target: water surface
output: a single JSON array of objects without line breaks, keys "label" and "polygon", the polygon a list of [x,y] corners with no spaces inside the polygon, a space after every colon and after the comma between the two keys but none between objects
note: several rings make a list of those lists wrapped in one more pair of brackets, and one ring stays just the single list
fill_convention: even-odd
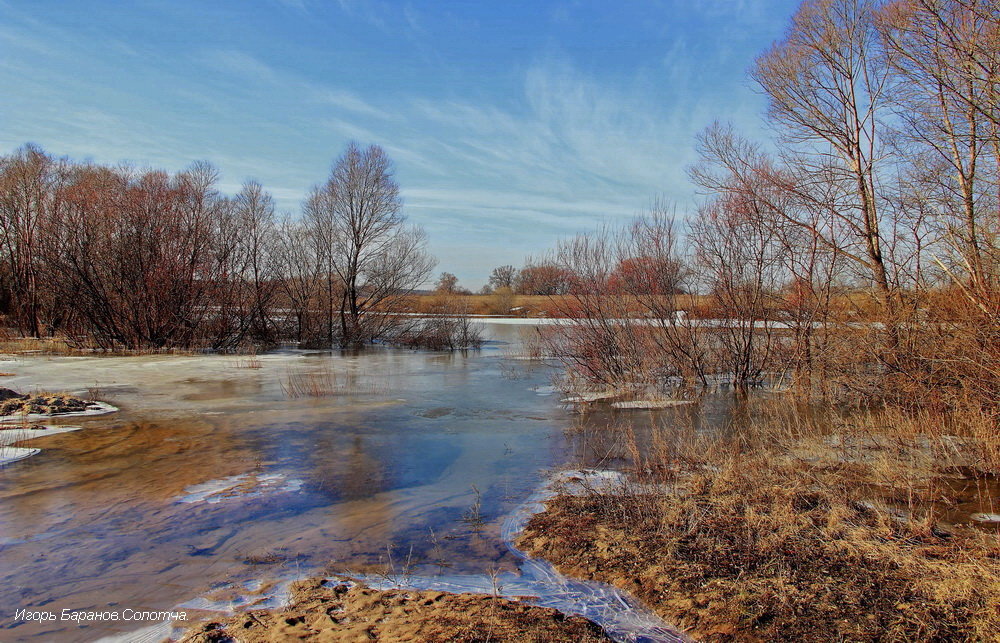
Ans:
[{"label": "water surface", "polygon": [[[137,629],[136,624],[14,623],[15,609],[76,610],[116,609],[161,610],[192,604],[219,588],[266,588],[272,580],[321,572],[482,574],[518,567],[499,534],[504,516],[533,492],[547,473],[564,466],[613,466],[622,449],[611,440],[595,438],[612,418],[605,412],[582,417],[562,403],[552,384],[553,369],[537,362],[513,358],[530,326],[485,324],[491,341],[482,351],[448,354],[377,348],[356,354],[283,350],[252,358],[227,356],[154,356],[119,358],[33,357],[4,362],[2,370],[16,373],[4,385],[24,390],[88,391],[122,409],[117,415],[62,420],[85,429],[30,441],[41,453],[0,470],[0,624],[3,640],[88,640]],[[716,426],[727,414],[726,404],[709,403],[698,408],[631,414],[642,421],[670,422],[675,414],[698,413]]]}]

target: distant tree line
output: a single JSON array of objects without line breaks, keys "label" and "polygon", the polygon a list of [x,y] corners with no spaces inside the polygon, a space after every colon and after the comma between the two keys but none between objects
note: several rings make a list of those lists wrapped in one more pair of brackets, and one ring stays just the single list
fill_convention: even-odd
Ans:
[{"label": "distant tree line", "polygon": [[493,269],[486,285],[483,290],[483,294],[488,294],[501,290],[506,290],[515,294],[526,295],[561,295],[567,293],[572,276],[564,268],[549,260],[529,260],[522,268],[518,269],[511,265],[500,266]]},{"label": "distant tree line", "polygon": [[272,197],[255,181],[247,181],[236,195],[226,196],[217,191],[218,171],[202,161],[179,173],[71,162],[28,144],[0,161],[0,309],[25,335],[59,334],[102,349],[155,349],[175,347],[200,347],[222,350],[289,339],[314,345],[351,346],[394,337],[405,330],[394,304],[425,282],[436,262],[427,254],[424,231],[406,223],[391,161],[380,147],[361,148],[352,143],[335,163],[328,179],[311,190],[299,217],[277,216]]}]

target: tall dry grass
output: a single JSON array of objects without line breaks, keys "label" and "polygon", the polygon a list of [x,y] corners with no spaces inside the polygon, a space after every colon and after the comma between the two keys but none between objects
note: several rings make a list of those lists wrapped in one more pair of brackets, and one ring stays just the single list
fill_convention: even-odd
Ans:
[{"label": "tall dry grass", "polygon": [[290,369],[280,383],[282,393],[289,399],[330,397],[340,395],[383,395],[390,389],[385,376],[371,375],[361,375],[348,371],[338,372],[328,367],[312,370],[296,370]]},{"label": "tall dry grass", "polygon": [[553,560],[567,572],[608,581],[637,593],[666,618],[707,640],[990,640],[1000,631],[1000,540],[997,529],[970,520],[971,511],[993,512],[1000,463],[996,417],[982,410],[908,413],[895,408],[841,414],[770,402],[752,408],[731,431],[709,435],[688,427],[669,427],[640,440],[629,427],[622,428],[622,447],[633,465],[634,481],[614,490],[559,498],[530,525],[521,544],[530,552]]}]

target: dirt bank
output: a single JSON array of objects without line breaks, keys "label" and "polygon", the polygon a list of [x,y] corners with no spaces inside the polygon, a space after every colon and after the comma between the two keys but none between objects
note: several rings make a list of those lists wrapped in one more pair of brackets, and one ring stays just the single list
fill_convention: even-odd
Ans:
[{"label": "dirt bank", "polygon": [[348,641],[368,640],[387,641],[482,641],[567,642],[608,640],[597,625],[581,617],[566,616],[553,609],[531,606],[521,602],[483,595],[401,590],[380,591],[357,585],[312,579],[293,585],[291,603],[285,609],[250,611],[222,621],[204,623],[191,629],[183,641],[187,643],[204,643],[237,640],[248,643],[285,640]]},{"label": "dirt bank", "polygon": [[[744,442],[737,447],[684,452],[682,458],[652,458],[644,463],[646,485],[556,498],[529,522],[517,544],[530,555],[549,560],[566,575],[607,582],[635,594],[662,617],[700,640],[908,641],[995,640],[1000,628],[1000,540],[995,529],[969,520],[947,523],[940,518],[964,498],[964,485],[955,485],[945,454],[956,440],[936,437],[936,465],[916,457],[927,437],[898,431],[888,447],[860,457],[845,450],[854,442],[800,436],[786,441],[774,435],[757,445]],[[966,484],[983,485],[983,469]],[[976,465],[986,467],[986,459],[976,456]],[[991,485],[980,489],[992,497]],[[874,431],[878,422],[863,426]]]}]

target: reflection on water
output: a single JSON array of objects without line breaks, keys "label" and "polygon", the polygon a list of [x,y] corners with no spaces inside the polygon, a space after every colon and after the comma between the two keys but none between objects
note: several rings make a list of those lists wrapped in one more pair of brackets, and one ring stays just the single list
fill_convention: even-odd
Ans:
[{"label": "reflection on water", "polygon": [[[73,419],[85,430],[34,440],[41,453],[0,470],[0,639],[82,640],[135,629],[135,624],[13,623],[16,608],[165,610],[237,579],[326,571],[371,571],[405,558],[416,572],[479,573],[517,565],[498,534],[504,515],[525,499],[554,467],[613,465],[620,449],[597,437],[614,412],[598,412],[582,418],[564,407],[550,388],[553,370],[539,363],[503,359],[531,327],[486,325],[493,341],[479,353],[436,354],[377,348],[358,355],[283,350],[258,357],[253,366],[227,356],[151,356],[131,358],[32,358],[3,366],[18,375],[7,384],[17,389],[92,390],[123,410],[114,416]],[[631,415],[671,423],[684,414],[716,427],[728,410],[721,397],[694,408]],[[289,378],[330,384],[321,395],[289,395]],[[463,520],[477,500],[480,521]]]}]

